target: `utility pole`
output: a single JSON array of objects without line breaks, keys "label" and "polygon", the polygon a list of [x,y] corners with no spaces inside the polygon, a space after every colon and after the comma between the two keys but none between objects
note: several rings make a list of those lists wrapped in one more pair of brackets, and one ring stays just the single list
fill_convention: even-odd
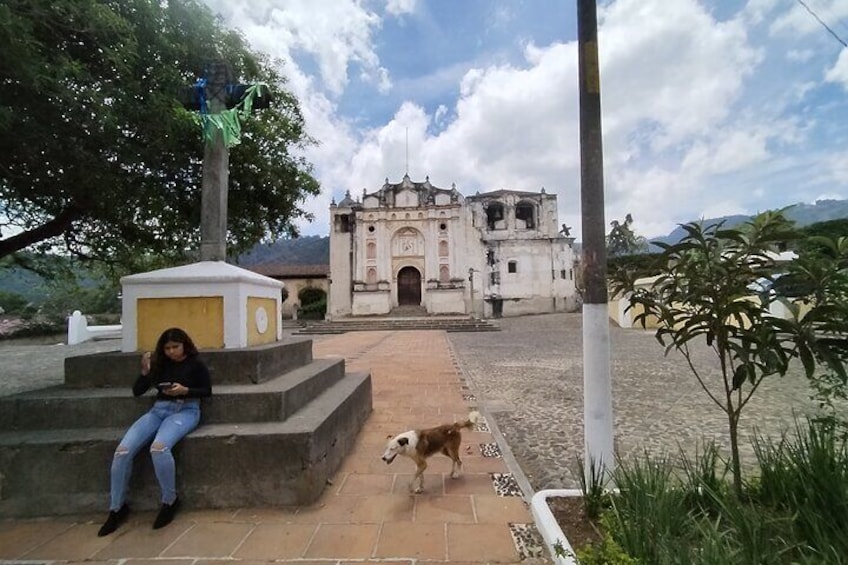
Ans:
[{"label": "utility pole", "polygon": [[579,84],[582,231],[583,246],[582,261],[585,285],[583,312],[584,421],[585,469],[587,476],[593,468],[598,471],[604,469],[605,479],[615,466],[613,435],[612,399],[610,365],[609,325],[606,260],[600,81],[597,32],[597,11],[596,0],[577,0]]},{"label": "utility pole", "polygon": [[[222,133],[218,128],[214,128],[212,139],[205,141],[202,171],[201,233],[200,256],[201,261],[226,261],[227,212],[229,164],[229,150],[225,143]],[[223,62],[214,62],[209,65],[206,85],[208,112],[213,115],[221,112],[227,108],[227,85],[232,82],[229,65]]]}]

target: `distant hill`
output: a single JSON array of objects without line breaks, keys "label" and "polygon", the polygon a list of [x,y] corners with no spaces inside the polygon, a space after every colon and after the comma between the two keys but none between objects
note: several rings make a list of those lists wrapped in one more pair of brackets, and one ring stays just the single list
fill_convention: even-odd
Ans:
[{"label": "distant hill", "polygon": [[[798,203],[787,208],[784,213],[786,217],[796,222],[797,227],[801,227],[820,222],[839,219],[848,218],[848,200],[820,200],[813,204]],[[752,216],[738,215],[731,215],[716,218],[704,219],[704,225],[710,225],[721,221],[725,221],[724,227],[729,228],[749,220]],[[669,244],[674,244],[681,240],[687,233],[681,228],[677,227],[666,236],[649,239],[653,242],[661,242]],[[657,246],[652,246],[652,251],[658,250]]]},{"label": "distant hill", "polygon": [[324,265],[329,264],[329,237],[313,236],[306,236],[293,239],[284,239],[268,244],[258,244],[249,251],[239,256],[236,261],[237,265],[246,267],[268,263],[281,263],[291,265]]}]

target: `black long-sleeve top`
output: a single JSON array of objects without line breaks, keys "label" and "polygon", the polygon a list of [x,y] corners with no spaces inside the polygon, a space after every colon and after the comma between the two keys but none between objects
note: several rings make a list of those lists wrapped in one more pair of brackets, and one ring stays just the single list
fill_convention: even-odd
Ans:
[{"label": "black long-sleeve top", "polygon": [[157,384],[167,382],[178,383],[188,388],[188,394],[179,396],[166,396],[160,389],[155,398],[163,400],[175,400],[185,398],[202,398],[211,396],[211,381],[209,372],[204,363],[195,356],[179,362],[167,360],[155,370],[151,370],[148,375],[139,375],[133,386],[133,396],[141,396],[152,387],[159,388]]}]

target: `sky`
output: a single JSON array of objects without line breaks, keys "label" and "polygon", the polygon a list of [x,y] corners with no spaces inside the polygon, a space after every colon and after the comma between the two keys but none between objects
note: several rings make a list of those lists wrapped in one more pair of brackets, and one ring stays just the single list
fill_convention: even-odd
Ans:
[{"label": "sky", "polygon": [[[575,0],[204,0],[228,27],[240,29],[253,47],[278,61],[288,87],[300,101],[309,134],[319,142],[305,151],[323,190],[304,205],[316,220],[300,226],[303,235],[328,235],[329,202],[341,200],[348,189],[355,198],[388,182],[399,183],[404,175],[469,195],[503,189],[556,193],[560,220],[581,235],[578,68]],[[606,222],[632,214],[636,233],[650,238],[668,234],[678,223],[730,214],[752,214],[797,203],[848,197],[848,47],[848,0],[677,0],[600,0],[598,6]]]}]

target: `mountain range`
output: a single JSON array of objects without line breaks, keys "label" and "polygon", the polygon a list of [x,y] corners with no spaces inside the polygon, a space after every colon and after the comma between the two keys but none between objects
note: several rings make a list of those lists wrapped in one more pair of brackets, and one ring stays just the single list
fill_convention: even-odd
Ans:
[{"label": "mountain range", "polygon": [[[270,263],[280,263],[290,265],[325,265],[329,263],[329,236],[305,236],[295,239],[285,239],[266,244],[257,244],[249,251],[236,258],[235,263],[248,268],[255,265]],[[820,200],[813,204],[796,204],[785,209],[785,215],[801,227],[818,222],[848,218],[848,200]],[[0,291],[20,294],[35,302],[43,300],[43,280],[36,274],[18,267],[0,267]],[[751,217],[740,214],[702,220],[707,224],[724,221],[726,227],[731,227],[747,220]],[[670,243],[678,242],[686,233],[679,227],[667,235],[649,240]]]}]

